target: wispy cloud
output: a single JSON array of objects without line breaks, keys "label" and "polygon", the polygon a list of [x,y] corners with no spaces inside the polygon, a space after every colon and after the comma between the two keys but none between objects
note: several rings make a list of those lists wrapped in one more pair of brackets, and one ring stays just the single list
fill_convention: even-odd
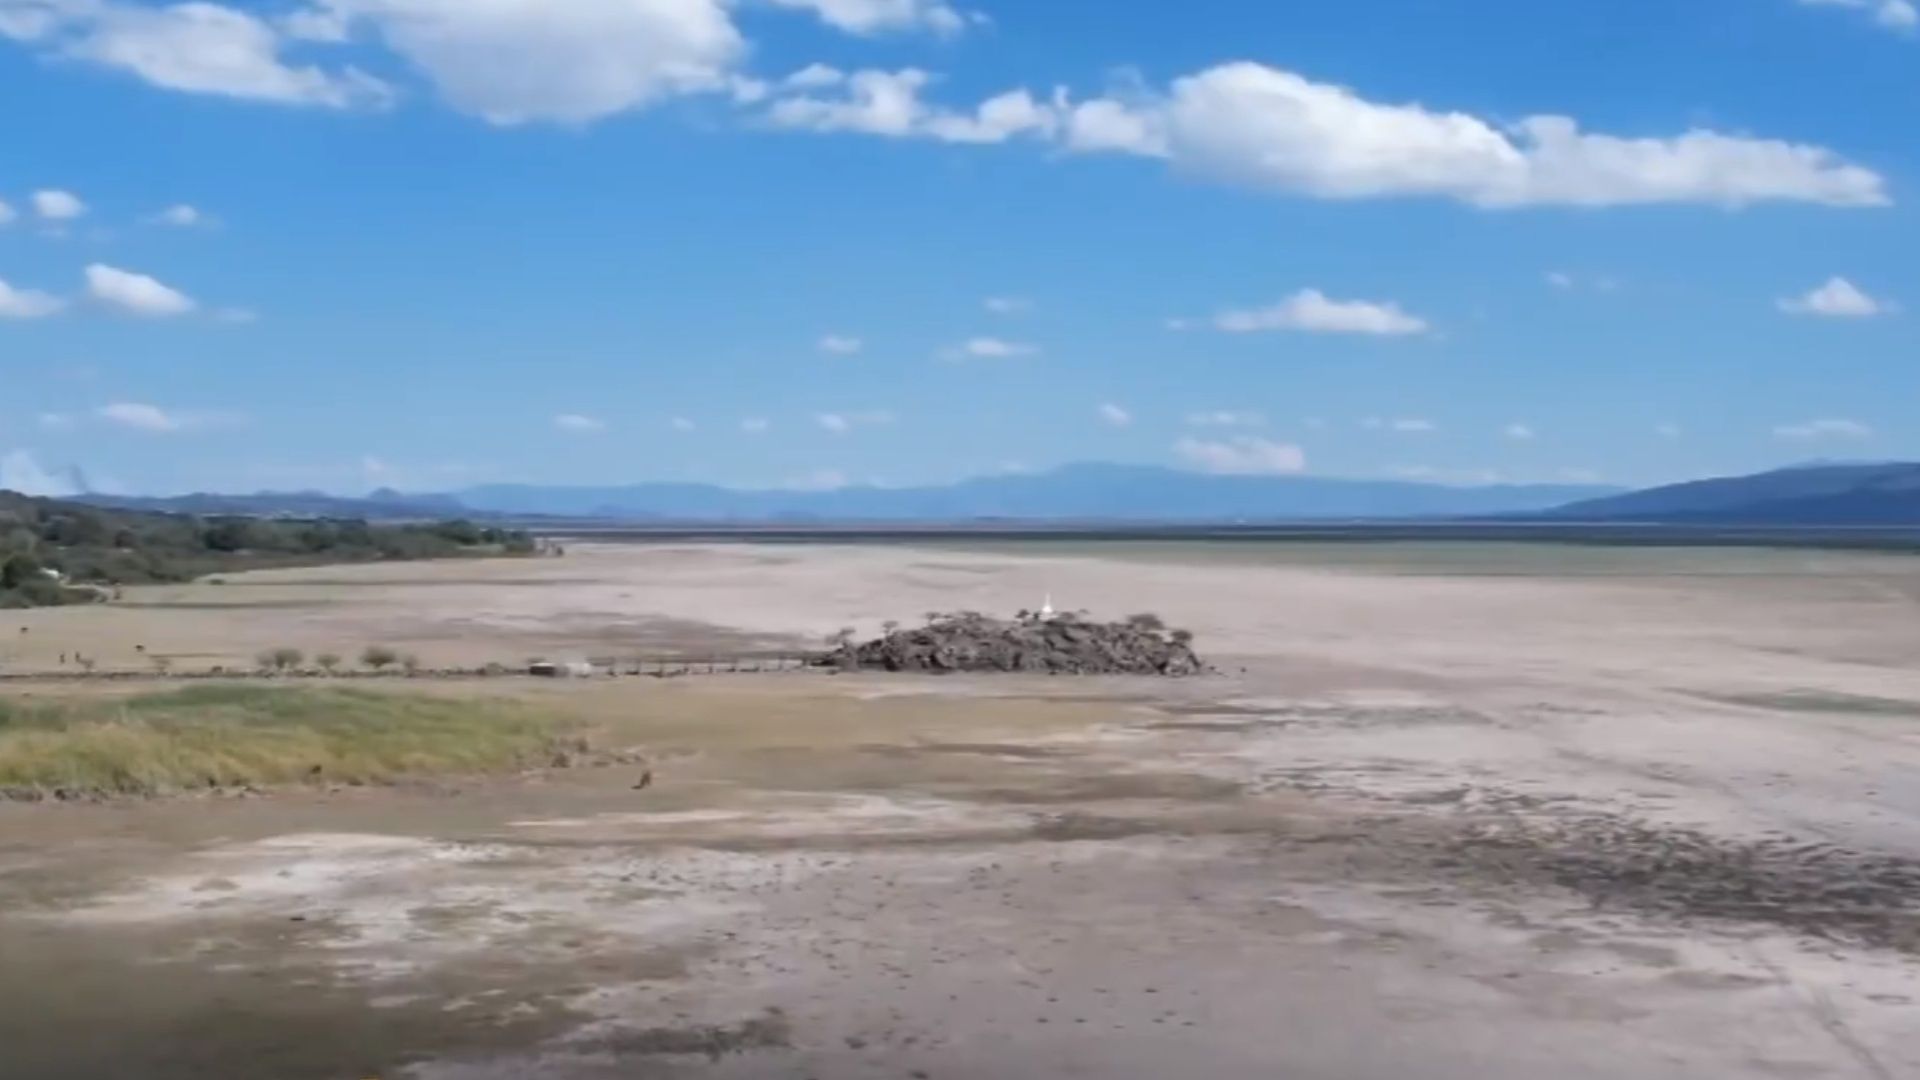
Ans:
[{"label": "wispy cloud", "polygon": [[988,312],[1000,315],[1010,315],[1021,314],[1031,311],[1034,307],[1033,301],[1022,297],[1001,296],[984,299],[983,306]]},{"label": "wispy cloud", "polygon": [[1537,436],[1536,430],[1529,424],[1515,422],[1507,425],[1502,429],[1502,433],[1508,440],[1525,442],[1535,440]]},{"label": "wispy cloud", "polygon": [[884,410],[846,413],[832,412],[816,414],[815,421],[822,429],[835,434],[846,434],[859,427],[890,425],[895,422],[895,414]]},{"label": "wispy cloud", "polygon": [[1189,413],[1184,420],[1189,426],[1228,428],[1265,426],[1266,418],[1258,412],[1225,410],[1213,410]]},{"label": "wispy cloud", "polygon": [[1097,412],[1102,421],[1111,427],[1126,427],[1132,425],[1134,417],[1131,412],[1122,406],[1112,402],[1105,402],[1098,407]]},{"label": "wispy cloud", "polygon": [[976,337],[946,350],[943,355],[950,359],[966,359],[970,358],[993,359],[1028,357],[1040,354],[1040,348],[1032,344],[1007,340],[990,336]]},{"label": "wispy cloud", "polygon": [[1887,29],[1899,32],[1910,33],[1920,28],[1920,7],[1911,0],[1798,0],[1802,6],[1848,9],[1868,14],[1875,23]]},{"label": "wispy cloud", "polygon": [[557,415],[553,419],[554,426],[561,431],[578,434],[591,434],[605,431],[607,426],[604,421],[587,415],[570,413]]},{"label": "wispy cloud", "polygon": [[196,429],[238,425],[245,419],[236,414],[215,412],[182,412],[165,409],[148,403],[128,402],[117,402],[96,408],[95,415],[101,421],[128,429],[154,434],[172,434]]},{"label": "wispy cloud", "polygon": [[863,339],[854,336],[837,334],[828,334],[819,339],[817,347],[820,352],[832,355],[854,355],[860,353],[864,347]]},{"label": "wispy cloud", "polygon": [[1858,441],[1872,438],[1876,433],[1871,426],[1852,419],[1840,418],[1824,418],[1795,423],[1778,425],[1774,429],[1774,434],[1777,438],[1790,441]]},{"label": "wispy cloud", "polygon": [[1431,330],[1428,321],[1404,312],[1396,303],[1359,300],[1334,300],[1318,289],[1305,289],[1275,304],[1266,307],[1223,311],[1213,319],[1213,326],[1223,332],[1240,334],[1275,331],[1366,335],[1388,337],[1421,335]]},{"label": "wispy cloud", "polygon": [[1181,439],[1174,447],[1176,455],[1189,465],[1207,472],[1226,475],[1282,475],[1300,473],[1306,469],[1306,455],[1299,446],[1256,437],[1244,436],[1225,440]]}]

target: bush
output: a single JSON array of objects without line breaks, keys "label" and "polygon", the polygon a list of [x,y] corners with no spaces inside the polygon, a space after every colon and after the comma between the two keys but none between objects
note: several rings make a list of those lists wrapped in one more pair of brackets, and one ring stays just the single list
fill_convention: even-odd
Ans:
[{"label": "bush", "polygon": [[304,653],[299,649],[287,647],[281,647],[260,652],[256,657],[259,667],[279,672],[284,672],[298,667],[304,659]]},{"label": "bush", "polygon": [[374,670],[379,671],[399,661],[399,654],[393,649],[383,646],[370,646],[363,651],[360,658],[363,665]]},{"label": "bush", "polygon": [[343,660],[338,654],[330,653],[322,653],[315,658],[318,665],[329,674],[333,674]]}]

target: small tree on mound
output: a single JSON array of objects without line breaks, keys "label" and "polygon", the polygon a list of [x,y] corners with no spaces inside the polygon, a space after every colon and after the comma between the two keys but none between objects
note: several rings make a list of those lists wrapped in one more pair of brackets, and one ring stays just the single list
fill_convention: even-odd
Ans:
[{"label": "small tree on mound", "polygon": [[1128,617],[1126,621],[1128,625],[1135,629],[1148,632],[1160,632],[1166,630],[1166,623],[1159,615],[1152,613],[1140,613]]},{"label": "small tree on mound", "polygon": [[316,658],[316,663],[329,674],[333,674],[343,660],[338,654],[330,653],[321,653]]},{"label": "small tree on mound", "polygon": [[360,658],[363,665],[377,672],[398,662],[399,656],[395,650],[384,646],[370,646],[363,651]]}]

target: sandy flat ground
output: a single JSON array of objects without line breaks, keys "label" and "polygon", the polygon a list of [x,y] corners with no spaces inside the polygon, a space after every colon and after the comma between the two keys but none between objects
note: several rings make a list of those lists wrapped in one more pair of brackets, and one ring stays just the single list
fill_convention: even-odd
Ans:
[{"label": "sandy flat ground", "polygon": [[657,780],[642,792],[622,768],[409,789],[104,806],[0,807],[0,1035],[9,1077],[154,1076],[674,1077],[1905,1077],[1920,1071],[1920,562],[1897,556],[1797,552],[1420,545],[1117,545],[1004,547],[574,546],[566,559],[276,572],[130,593],[124,605],[0,617],[0,669],[59,670],[63,651],[137,669],[139,644],[193,664],[240,663],[270,643],[348,654],[379,641],[448,665],[549,656],[796,648],[835,630],[953,608],[1084,607],[1106,616],[1150,609],[1193,631],[1224,673],[1190,681],[775,676],[541,684],[510,680],[432,690],[550,697],[650,751]]}]

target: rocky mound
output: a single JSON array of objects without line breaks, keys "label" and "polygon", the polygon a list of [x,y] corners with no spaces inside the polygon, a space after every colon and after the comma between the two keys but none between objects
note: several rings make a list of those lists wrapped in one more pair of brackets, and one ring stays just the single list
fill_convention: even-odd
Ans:
[{"label": "rocky mound", "polygon": [[816,666],[853,670],[948,673],[979,672],[1192,676],[1209,670],[1191,648],[1191,636],[1183,631],[1169,631],[1157,617],[1146,614],[1115,623],[1096,623],[1072,614],[1045,618],[1025,613],[1011,621],[969,612],[931,617],[924,627],[892,631],[878,639],[856,644],[845,631],[838,647],[813,659]]}]

